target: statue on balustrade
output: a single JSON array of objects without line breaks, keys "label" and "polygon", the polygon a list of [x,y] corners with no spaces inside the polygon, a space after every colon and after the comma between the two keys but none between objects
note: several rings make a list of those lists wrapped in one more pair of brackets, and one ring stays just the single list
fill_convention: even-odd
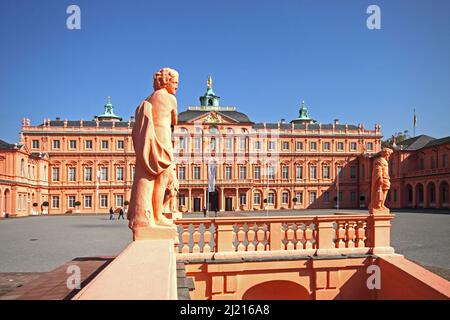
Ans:
[{"label": "statue on balustrade", "polygon": [[388,161],[393,152],[393,150],[389,148],[384,148],[380,153],[379,157],[375,158],[373,165],[372,173],[371,192],[371,202],[369,206],[369,214],[389,214],[390,210],[385,205],[386,198],[390,188],[389,165]]},{"label": "statue on balustrade", "polygon": [[154,91],[150,96],[140,103],[135,113],[135,122],[132,132],[133,143],[136,155],[136,163],[135,174],[128,213],[129,227],[133,230],[134,240],[147,239],[169,238],[176,235],[176,228],[172,220],[166,218],[163,213],[165,205],[168,199],[167,192],[172,195],[176,193],[177,183],[173,161],[172,128],[177,122],[177,101],[174,95],[178,88],[179,73],[171,68],[164,68],[155,73],[153,85]]}]

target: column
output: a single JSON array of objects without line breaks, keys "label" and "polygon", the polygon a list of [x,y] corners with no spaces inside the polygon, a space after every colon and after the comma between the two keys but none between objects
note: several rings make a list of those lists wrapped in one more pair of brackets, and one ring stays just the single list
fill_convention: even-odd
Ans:
[{"label": "column", "polygon": [[224,192],[224,188],[220,188],[220,198],[219,211],[222,212],[225,210],[225,203]]},{"label": "column", "polygon": [[192,199],[192,191],[190,186],[188,190],[188,195],[187,208],[188,212],[192,212],[192,202],[191,197]]},{"label": "column", "polygon": [[240,211],[239,206],[239,190],[240,189],[236,188],[236,199],[234,207],[235,207],[235,211]]}]

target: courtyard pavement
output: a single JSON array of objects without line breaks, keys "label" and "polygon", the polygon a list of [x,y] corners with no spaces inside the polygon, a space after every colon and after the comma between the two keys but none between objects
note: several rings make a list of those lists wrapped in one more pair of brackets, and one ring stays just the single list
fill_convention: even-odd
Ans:
[{"label": "courtyard pavement", "polygon": [[[114,256],[121,252],[131,241],[131,233],[127,226],[127,220],[109,220],[109,215],[95,215],[83,216],[75,215],[73,216],[38,216],[22,218],[4,219],[0,220],[0,273],[48,272],[77,257],[108,256]],[[394,212],[395,218],[392,223],[392,245],[397,252],[450,280],[450,212],[441,211],[431,212],[403,212]],[[314,210],[268,212],[269,215],[317,215],[334,213],[329,210]],[[219,213],[219,216],[248,216],[253,215],[264,216],[268,214],[264,211],[256,212]],[[203,217],[202,213],[184,215],[194,217]],[[356,213],[364,211],[352,210]],[[209,214],[214,217],[214,212]]]}]

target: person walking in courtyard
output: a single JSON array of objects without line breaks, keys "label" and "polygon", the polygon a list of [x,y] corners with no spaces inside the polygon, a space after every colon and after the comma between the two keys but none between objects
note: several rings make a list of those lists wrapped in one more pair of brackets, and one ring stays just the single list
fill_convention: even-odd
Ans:
[{"label": "person walking in courtyard", "polygon": [[109,209],[110,216],[110,220],[114,220],[114,211],[112,207]]},{"label": "person walking in courtyard", "polygon": [[124,212],[122,208],[120,208],[119,213],[118,220],[120,220],[121,216],[123,220],[125,220],[124,217]]}]

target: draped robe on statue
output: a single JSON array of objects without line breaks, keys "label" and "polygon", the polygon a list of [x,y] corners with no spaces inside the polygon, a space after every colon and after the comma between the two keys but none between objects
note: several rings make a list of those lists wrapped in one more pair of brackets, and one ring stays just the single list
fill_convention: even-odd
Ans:
[{"label": "draped robe on statue", "polygon": [[153,208],[152,202],[155,180],[164,170],[168,169],[173,161],[173,157],[172,150],[160,143],[155,133],[152,111],[153,105],[145,99],[137,109],[135,115],[135,123],[132,132],[133,143],[136,155],[136,160],[135,175],[132,190],[128,213],[128,218],[130,227],[143,227],[154,223]]}]

